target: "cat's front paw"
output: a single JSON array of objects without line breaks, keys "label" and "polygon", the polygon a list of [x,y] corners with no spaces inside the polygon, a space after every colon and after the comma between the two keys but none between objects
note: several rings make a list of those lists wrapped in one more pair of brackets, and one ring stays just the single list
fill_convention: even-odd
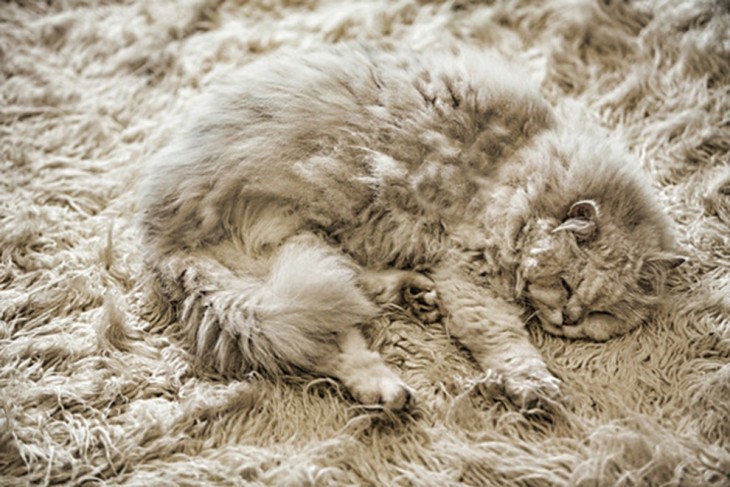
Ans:
[{"label": "cat's front paw", "polygon": [[402,297],[405,304],[417,319],[423,323],[433,323],[439,320],[442,316],[439,304],[439,297],[433,281],[424,275],[419,273],[414,272],[406,274],[401,284],[402,288]]},{"label": "cat's front paw", "polygon": [[512,402],[523,410],[545,409],[552,403],[559,402],[562,398],[560,386],[561,382],[546,370],[539,369],[511,373],[504,378],[504,388],[507,395]]}]

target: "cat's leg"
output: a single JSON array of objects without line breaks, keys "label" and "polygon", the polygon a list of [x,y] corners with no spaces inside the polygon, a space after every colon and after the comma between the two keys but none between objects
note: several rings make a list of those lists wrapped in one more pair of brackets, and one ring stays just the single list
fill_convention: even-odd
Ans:
[{"label": "cat's leg", "polygon": [[313,235],[299,235],[290,238],[268,256],[246,256],[233,244],[222,244],[194,252],[167,256],[156,266],[167,278],[170,297],[178,303],[178,315],[200,361],[227,375],[239,375],[250,370],[260,370],[273,374],[301,369],[338,377],[351,390],[354,397],[368,404],[381,404],[390,408],[403,408],[411,397],[408,388],[385,364],[378,354],[368,350],[357,326],[372,319],[379,311],[360,288],[354,263]]},{"label": "cat's leg", "polygon": [[389,409],[398,410],[404,409],[412,402],[413,394],[409,387],[385,363],[382,357],[376,352],[369,350],[365,339],[359,329],[351,327],[339,336],[337,343],[339,350],[335,355],[317,364],[317,372],[337,378],[347,387],[356,400],[366,405],[381,405]]},{"label": "cat's leg", "polygon": [[[318,336],[322,343],[315,345],[304,368],[325,375],[333,376],[341,381],[358,401],[367,405],[379,405],[396,410],[404,408],[411,402],[412,394],[409,388],[385,363],[379,353],[369,350],[366,341],[357,325],[367,322],[377,313],[377,309],[362,289],[356,266],[351,260],[325,244],[317,237],[305,234],[295,237],[285,244],[274,266],[270,280],[282,280],[283,287],[293,292],[277,293],[277,297],[284,302],[300,301],[294,307],[300,327],[306,336]],[[327,326],[328,322],[336,322],[335,327]],[[334,335],[327,334],[334,330]]]},{"label": "cat's leg", "polygon": [[407,309],[417,319],[423,323],[432,323],[438,321],[441,317],[439,298],[433,280],[420,272],[393,269],[385,270],[362,270],[359,275],[359,281],[366,294],[378,304],[394,303]]},{"label": "cat's leg", "polygon": [[482,368],[496,370],[504,379],[505,392],[516,405],[525,408],[537,407],[543,401],[550,401],[560,396],[560,381],[550,373],[539,352],[531,343],[521,315],[520,308],[490,294],[489,290],[472,283],[465,275],[454,269],[443,268],[435,270],[433,275],[446,315],[446,324],[450,334],[461,342],[470,352]]}]

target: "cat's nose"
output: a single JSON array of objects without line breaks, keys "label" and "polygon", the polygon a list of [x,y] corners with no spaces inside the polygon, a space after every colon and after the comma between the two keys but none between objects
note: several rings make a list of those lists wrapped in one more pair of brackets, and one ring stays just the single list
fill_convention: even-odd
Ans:
[{"label": "cat's nose", "polygon": [[582,320],[584,315],[584,311],[582,307],[576,306],[567,306],[565,310],[565,314],[568,322],[571,324],[575,324]]},{"label": "cat's nose", "polygon": [[575,326],[583,323],[583,322],[586,317],[585,313],[579,313],[581,314],[571,316],[566,313],[565,318],[563,325],[566,326]]}]

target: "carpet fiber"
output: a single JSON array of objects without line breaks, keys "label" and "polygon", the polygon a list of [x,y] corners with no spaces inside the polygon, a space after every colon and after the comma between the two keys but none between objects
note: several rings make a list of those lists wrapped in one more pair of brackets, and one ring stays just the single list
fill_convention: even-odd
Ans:
[{"label": "carpet fiber", "polygon": [[[1,485],[122,483],[132,485],[246,484],[255,485],[730,485],[730,4],[726,1],[452,1],[443,3],[411,0],[354,2],[316,0],[188,1],[28,1],[0,4],[0,481]],[[252,374],[243,381],[228,381],[198,370],[176,336],[174,318],[151,284],[143,263],[135,191],[146,162],[177,131],[197,96],[219,77],[279,47],[306,47],[352,39],[409,45],[421,49],[458,44],[490,46],[527,66],[551,103],[579,103],[599,123],[618,133],[638,156],[679,230],[679,241],[690,260],[674,274],[666,306],[644,327],[605,344],[560,339],[530,330],[553,372],[563,380],[568,403],[550,417],[526,417],[506,400],[493,374],[481,372],[439,324],[424,327],[393,310],[372,325],[372,343],[416,391],[418,406],[409,414],[393,415],[359,406],[336,381],[308,376],[273,379]]]}]

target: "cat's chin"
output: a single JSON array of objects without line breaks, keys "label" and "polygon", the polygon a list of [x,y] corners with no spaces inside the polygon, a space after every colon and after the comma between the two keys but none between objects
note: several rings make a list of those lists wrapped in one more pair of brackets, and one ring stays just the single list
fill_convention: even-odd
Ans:
[{"label": "cat's chin", "polygon": [[561,337],[565,337],[567,336],[564,331],[564,327],[561,325],[556,325],[546,321],[540,318],[539,322],[542,329],[549,333],[549,334]]},{"label": "cat's chin", "polygon": [[574,324],[565,324],[557,325],[546,320],[542,319],[540,320],[542,328],[549,333],[558,336],[570,338],[584,338],[602,342],[626,333],[636,327],[628,324],[607,313],[595,312],[588,315],[578,323]]}]

